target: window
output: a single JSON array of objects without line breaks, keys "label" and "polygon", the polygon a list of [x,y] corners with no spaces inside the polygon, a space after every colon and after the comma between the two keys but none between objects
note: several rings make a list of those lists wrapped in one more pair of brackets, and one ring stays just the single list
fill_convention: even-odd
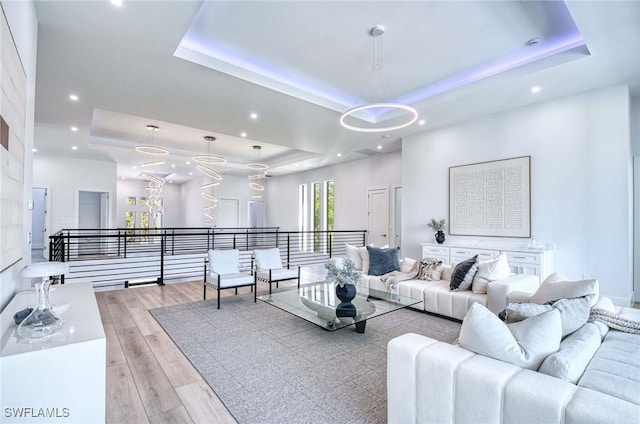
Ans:
[{"label": "window", "polygon": [[125,212],[125,225],[127,237],[126,241],[130,243],[134,241],[134,237],[133,237],[135,225],[135,212],[130,211],[126,211],[128,212]]},{"label": "window", "polygon": [[324,217],[325,215],[325,228],[328,232],[334,230],[335,218],[334,188],[334,180],[325,181],[325,191],[326,195],[325,210]]},{"label": "window", "polygon": [[147,206],[149,205],[149,201],[148,198],[144,197],[141,197],[140,200],[140,205],[143,206]]},{"label": "window", "polygon": [[147,243],[148,241],[149,227],[149,212],[141,212],[140,215],[140,236],[141,234],[140,241],[142,243]]},{"label": "window", "polygon": [[301,184],[299,187],[299,231],[303,232],[301,236],[299,243],[299,247],[301,250],[305,250],[307,246],[307,234],[303,233],[309,230],[308,223],[308,212],[307,189],[307,184]]},{"label": "window", "polygon": [[127,200],[127,205],[130,206],[135,206],[136,204],[136,197],[128,197]]},{"label": "window", "polygon": [[313,248],[314,252],[320,252],[320,247],[322,234],[318,232],[322,231],[321,226],[321,187],[320,183],[313,183],[313,221],[314,241]]}]

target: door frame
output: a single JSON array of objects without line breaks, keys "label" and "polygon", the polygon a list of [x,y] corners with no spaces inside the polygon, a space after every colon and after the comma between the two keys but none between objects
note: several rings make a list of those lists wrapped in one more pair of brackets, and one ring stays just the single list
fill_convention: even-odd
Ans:
[{"label": "door frame", "polygon": [[[397,219],[396,212],[397,200],[396,195],[398,189],[402,189],[402,185],[392,185],[390,192],[390,202],[389,200],[390,214],[389,218],[390,224],[390,238],[393,242],[393,246],[390,242],[390,247],[399,247],[402,251],[402,238],[400,235],[400,241],[399,246],[395,246],[396,239],[396,235],[401,234],[401,228],[396,228],[396,223]],[[400,202],[400,208],[402,212],[402,206],[402,205]],[[400,215],[400,220],[402,217],[402,213]]]},{"label": "door frame", "polygon": [[218,199],[216,210],[216,221],[217,227],[222,228],[230,228],[228,227],[222,227],[220,224],[220,216],[221,204],[223,200],[231,200],[236,201],[237,205],[236,214],[236,227],[237,229],[240,222],[240,207],[241,209],[240,200],[242,199],[231,197],[223,197],[219,196]]}]

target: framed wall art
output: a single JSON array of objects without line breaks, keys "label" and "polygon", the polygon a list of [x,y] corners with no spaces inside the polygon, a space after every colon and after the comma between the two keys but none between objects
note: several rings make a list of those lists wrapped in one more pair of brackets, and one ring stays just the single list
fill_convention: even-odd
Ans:
[{"label": "framed wall art", "polygon": [[454,235],[463,235],[529,238],[531,234],[530,160],[530,156],[449,167],[449,234]]}]

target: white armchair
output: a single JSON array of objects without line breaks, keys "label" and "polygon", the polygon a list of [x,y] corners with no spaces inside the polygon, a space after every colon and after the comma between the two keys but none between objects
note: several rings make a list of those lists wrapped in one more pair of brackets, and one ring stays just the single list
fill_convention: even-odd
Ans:
[{"label": "white armchair", "polygon": [[279,248],[272,248],[270,249],[266,249],[254,250],[253,258],[254,258],[256,266],[255,272],[256,278],[256,284],[258,280],[269,284],[269,295],[272,291],[271,284],[276,283],[277,288],[280,281],[298,279],[298,288],[300,288],[300,268],[298,267],[295,269],[284,268],[281,257]]},{"label": "white armchair", "polygon": [[236,296],[238,292],[238,287],[250,286],[254,294],[254,302],[256,302],[256,277],[249,274],[240,272],[239,250],[236,249],[232,250],[208,250],[208,262],[205,258],[204,273],[204,298],[206,301],[206,294],[207,286],[217,290],[217,308],[220,309],[220,291],[224,289],[235,288]]}]

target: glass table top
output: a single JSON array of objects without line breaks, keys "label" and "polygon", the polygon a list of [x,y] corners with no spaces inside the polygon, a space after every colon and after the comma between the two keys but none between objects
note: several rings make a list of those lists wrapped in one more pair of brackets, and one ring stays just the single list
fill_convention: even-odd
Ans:
[{"label": "glass table top", "polygon": [[335,293],[335,285],[331,283],[321,282],[316,284],[305,285],[297,289],[278,292],[257,297],[261,300],[296,316],[330,331],[334,331],[355,324],[361,324],[356,326],[358,332],[364,332],[364,324],[366,320],[413,305],[420,303],[420,301],[400,295],[357,286],[357,295],[350,303],[341,303]]}]

